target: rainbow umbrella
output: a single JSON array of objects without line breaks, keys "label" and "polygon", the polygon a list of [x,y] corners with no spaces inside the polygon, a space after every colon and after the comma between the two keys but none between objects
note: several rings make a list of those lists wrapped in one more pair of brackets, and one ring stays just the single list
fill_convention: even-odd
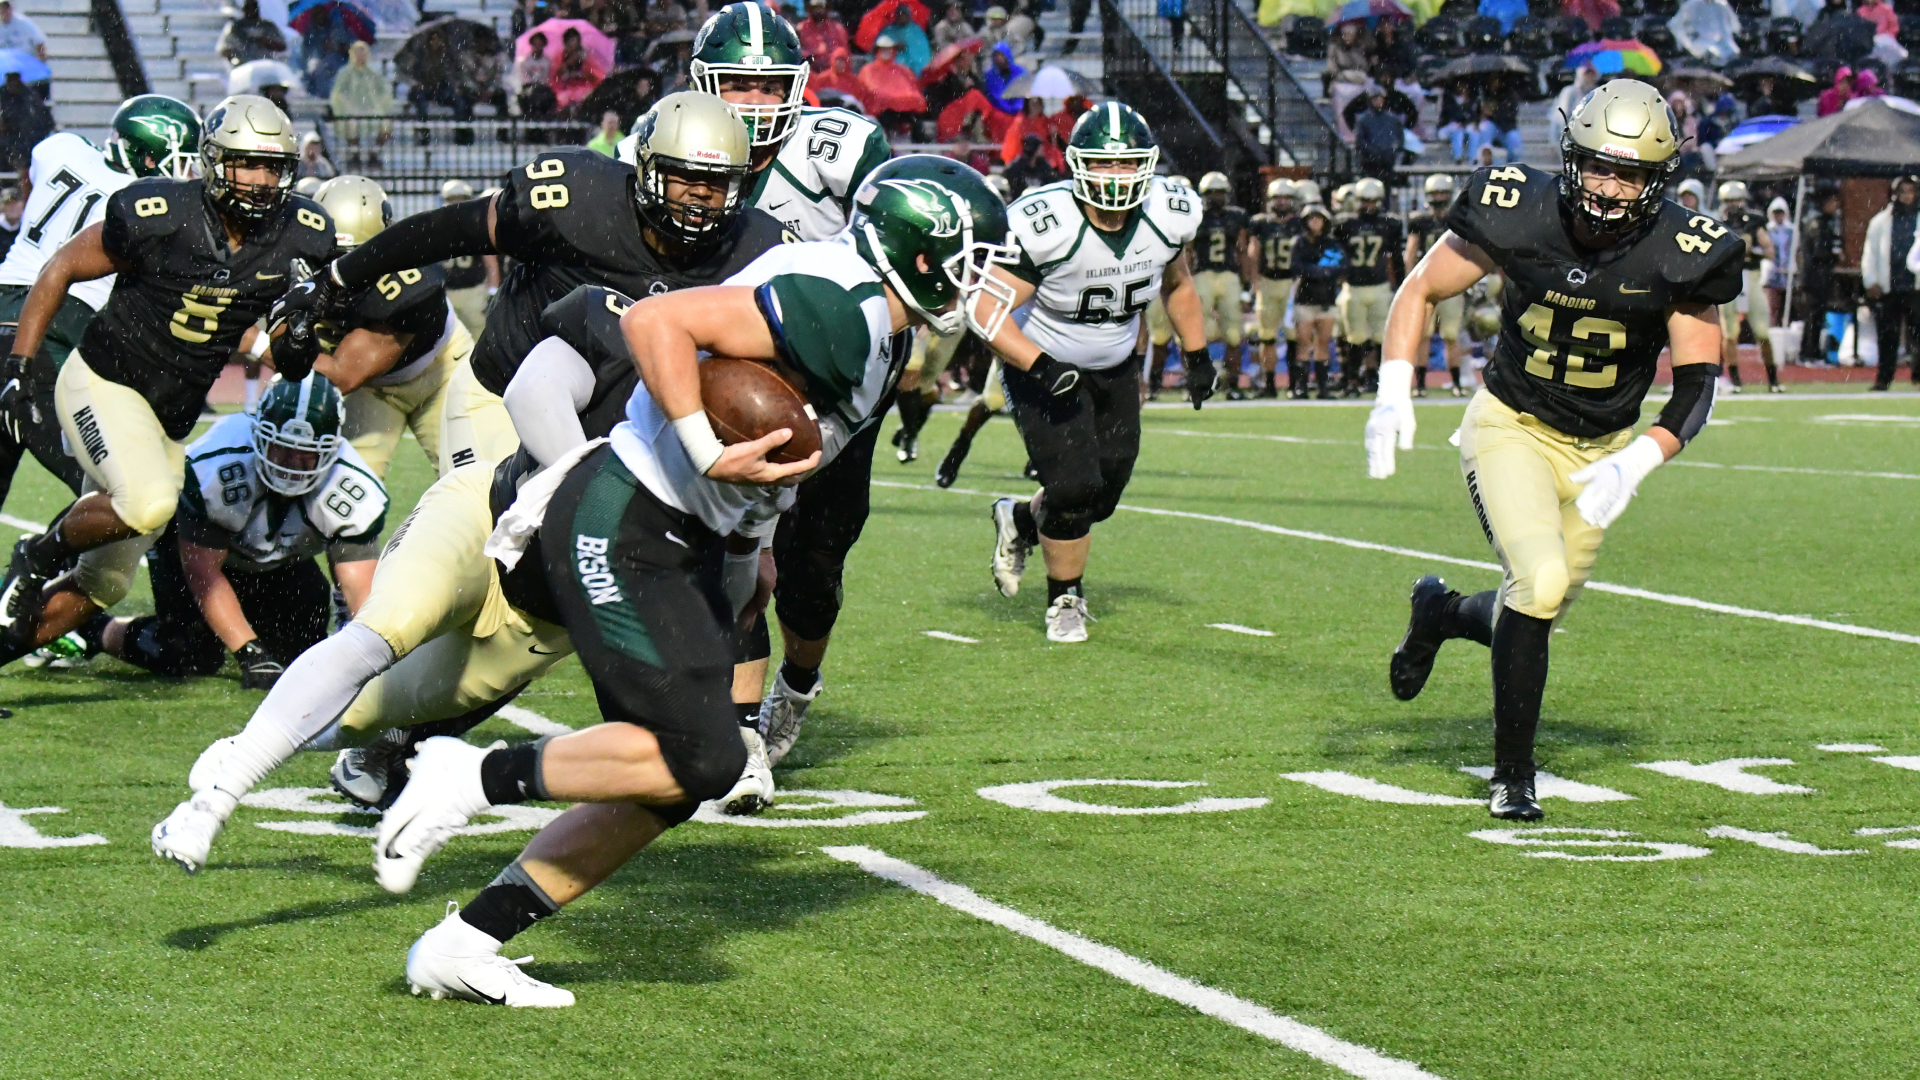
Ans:
[{"label": "rainbow umbrella", "polygon": [[1658,75],[1662,69],[1662,63],[1652,49],[1636,40],[1604,39],[1581,45],[1569,52],[1565,61],[1566,68],[1574,69],[1590,64],[1602,75],[1622,74],[1626,73],[1649,76]]}]

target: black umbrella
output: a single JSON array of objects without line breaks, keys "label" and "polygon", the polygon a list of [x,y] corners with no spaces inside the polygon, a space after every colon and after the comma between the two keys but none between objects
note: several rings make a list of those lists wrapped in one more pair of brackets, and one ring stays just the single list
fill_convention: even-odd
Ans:
[{"label": "black umbrella", "polygon": [[1764,76],[1773,78],[1816,85],[1817,81],[1814,75],[1804,67],[1777,56],[1771,56],[1736,65],[1727,69],[1725,74],[1737,84]]},{"label": "black umbrella", "polygon": [[658,97],[659,77],[653,70],[643,67],[633,67],[614,72],[606,77],[576,108],[576,115],[581,119],[596,123],[603,112],[612,111],[619,113],[622,131],[630,129],[633,123]]},{"label": "black umbrella", "polygon": [[423,24],[410,33],[394,57],[394,70],[408,82],[445,77],[435,72],[423,71],[423,65],[431,64],[429,41],[438,38],[447,62],[456,69],[470,66],[471,57],[494,57],[504,49],[501,39],[492,26],[454,16],[444,16]]},{"label": "black umbrella", "polygon": [[1433,77],[1437,80],[1447,80],[1499,74],[1534,75],[1534,68],[1518,57],[1505,54],[1476,54],[1456,59],[1438,70]]}]

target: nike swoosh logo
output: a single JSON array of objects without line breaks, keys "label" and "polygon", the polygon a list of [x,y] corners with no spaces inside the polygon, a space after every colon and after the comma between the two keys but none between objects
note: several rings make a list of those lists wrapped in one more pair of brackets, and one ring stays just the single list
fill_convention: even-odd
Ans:
[{"label": "nike swoosh logo", "polygon": [[760,207],[763,211],[770,213],[790,204],[791,200],[789,199],[773,205]]},{"label": "nike swoosh logo", "polygon": [[256,272],[256,277],[258,280],[267,281],[284,278],[287,274],[268,274]]},{"label": "nike swoosh logo", "polygon": [[1620,293],[1626,295],[1634,295],[1651,293],[1652,289],[1629,289],[1623,285],[1618,286]]},{"label": "nike swoosh logo", "polygon": [[690,549],[688,544],[670,531],[666,531],[664,534],[666,538],[683,547]]},{"label": "nike swoosh logo", "polygon": [[531,645],[528,651],[534,655],[541,655],[545,656],[558,655],[557,650],[553,651],[544,651],[539,649],[537,645]]},{"label": "nike swoosh logo", "polygon": [[472,987],[470,983],[461,978],[461,984],[477,997],[487,1003],[495,1005],[504,1005],[506,1000],[504,995],[496,997],[484,993]]}]

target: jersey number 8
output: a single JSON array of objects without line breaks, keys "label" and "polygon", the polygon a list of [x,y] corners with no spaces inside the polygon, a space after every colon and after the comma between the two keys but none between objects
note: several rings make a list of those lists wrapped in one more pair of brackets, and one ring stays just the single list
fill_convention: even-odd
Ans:
[{"label": "jersey number 8", "polygon": [[134,210],[137,216],[142,217],[160,216],[166,214],[169,208],[167,200],[162,197],[150,197],[136,200],[134,204]]},{"label": "jersey number 8", "polygon": [[1529,374],[1552,381],[1562,381],[1571,386],[1594,389],[1614,387],[1617,379],[1617,366],[1604,360],[1626,347],[1626,327],[1618,321],[1587,316],[1576,319],[1570,331],[1571,337],[1585,341],[1604,336],[1605,345],[1596,344],[1589,348],[1570,347],[1564,351],[1551,341],[1555,311],[1540,304],[1531,304],[1518,320],[1524,340],[1534,347],[1524,364]]},{"label": "jersey number 8", "polygon": [[[176,338],[198,344],[205,344],[220,330],[219,318],[233,301],[231,297],[216,297],[204,299],[191,293],[182,295],[182,306],[173,313],[170,320],[169,331]],[[195,320],[199,320],[199,328],[195,328]]]},{"label": "jersey number 8", "polygon": [[406,269],[394,274],[383,275],[376,283],[376,288],[384,298],[390,301],[397,299],[402,293],[404,286],[418,283],[422,278],[422,272],[417,269]]}]

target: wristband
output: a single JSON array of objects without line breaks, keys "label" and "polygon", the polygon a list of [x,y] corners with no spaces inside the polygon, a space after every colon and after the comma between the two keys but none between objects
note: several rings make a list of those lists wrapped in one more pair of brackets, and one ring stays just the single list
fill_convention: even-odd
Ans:
[{"label": "wristband", "polygon": [[703,410],[671,421],[673,427],[695,468],[699,474],[705,476],[724,452],[725,446],[714,433],[707,413]]},{"label": "wristband", "polygon": [[259,361],[271,346],[271,335],[266,330],[262,330],[256,334],[254,343],[247,351],[247,355],[250,360]]},{"label": "wristband", "polygon": [[1623,472],[1631,477],[1632,483],[1636,484],[1666,461],[1665,449],[1649,435],[1641,434],[1615,455],[1618,464]]},{"label": "wristband", "polygon": [[1415,371],[1412,362],[1404,359],[1391,359],[1383,362],[1379,370],[1379,386],[1376,400],[1397,403],[1411,401],[1411,389]]}]

